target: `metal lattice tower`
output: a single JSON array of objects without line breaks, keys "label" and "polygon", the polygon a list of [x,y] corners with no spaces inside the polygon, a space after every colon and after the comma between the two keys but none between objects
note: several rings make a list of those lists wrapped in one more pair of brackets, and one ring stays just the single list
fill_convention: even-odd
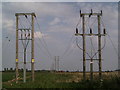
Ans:
[{"label": "metal lattice tower", "polygon": [[[27,49],[30,49],[31,51],[31,65],[32,77],[32,81],[34,81],[34,18],[36,17],[35,13],[17,13],[15,14],[16,18],[16,84],[18,82],[18,78],[19,74],[18,69],[19,71],[18,63],[19,65],[19,48],[20,50],[19,44],[19,40],[22,42],[23,46],[24,53],[23,51],[24,54],[24,58],[23,56],[24,59],[23,61],[24,63],[24,84],[26,81],[26,53]],[[31,16],[31,28],[19,28],[19,19],[22,17],[26,17],[27,20],[27,16]],[[31,42],[30,46],[31,44],[31,48],[32,49],[28,48],[27,47],[29,43],[30,42]]]}]

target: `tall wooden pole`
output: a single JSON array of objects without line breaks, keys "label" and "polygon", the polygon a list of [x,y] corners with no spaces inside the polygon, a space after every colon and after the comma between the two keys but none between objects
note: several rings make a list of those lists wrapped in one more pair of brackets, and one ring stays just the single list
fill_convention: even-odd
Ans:
[{"label": "tall wooden pole", "polygon": [[86,49],[85,36],[85,17],[86,16],[82,15],[83,28],[83,77],[85,81],[86,79],[86,54],[85,51],[86,53]]},{"label": "tall wooden pole", "polygon": [[[91,52],[90,65],[90,80],[93,81],[93,64],[92,51],[92,45],[91,47]],[[92,44],[92,37],[90,37],[91,41],[91,46]]]},{"label": "tall wooden pole", "polygon": [[90,66],[90,78],[92,82],[93,80],[93,59],[91,57]]},{"label": "tall wooden pole", "polygon": [[24,73],[23,76],[24,74],[23,78],[23,82],[26,83],[26,48],[28,47],[24,48]]},{"label": "tall wooden pole", "polygon": [[102,78],[102,68],[101,55],[101,34],[100,21],[100,15],[98,15],[98,51],[99,63],[99,77],[100,81]]},{"label": "tall wooden pole", "polygon": [[32,49],[31,53],[32,57],[31,58],[31,63],[32,75],[32,81],[34,81],[34,15],[33,14],[31,15],[32,19],[32,40],[31,51]]},{"label": "tall wooden pole", "polygon": [[16,15],[16,83],[18,83],[18,15]]}]

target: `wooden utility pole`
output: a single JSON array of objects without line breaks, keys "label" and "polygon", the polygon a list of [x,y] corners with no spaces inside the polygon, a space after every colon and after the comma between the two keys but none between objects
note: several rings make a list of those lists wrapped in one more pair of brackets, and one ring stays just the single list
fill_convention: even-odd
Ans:
[{"label": "wooden utility pole", "polygon": [[93,78],[93,59],[91,57],[90,66],[90,79],[92,82]]},{"label": "wooden utility pole", "polygon": [[92,48],[92,37],[90,37],[91,45],[91,52],[90,65],[90,80],[93,81],[93,60],[92,55],[93,57]]},{"label": "wooden utility pole", "polygon": [[[30,40],[31,42],[31,65],[32,77],[32,81],[34,81],[34,76],[35,78],[34,73],[34,18],[36,17],[35,13],[17,13],[15,14],[16,18],[16,82],[18,82],[18,59],[19,61],[18,56],[19,56],[18,51],[19,47],[18,46],[19,42],[17,41],[21,40],[23,45],[24,53],[23,51],[24,55],[24,76],[23,74],[24,78],[24,84],[26,81],[26,63],[27,63],[26,59],[26,55],[27,47],[29,43]],[[31,22],[29,28],[20,28],[18,23],[20,16],[24,16],[27,20],[29,15],[30,17],[31,15]]]},{"label": "wooden utility pole", "polygon": [[[86,80],[86,60],[90,60],[90,77],[92,81],[93,78],[93,60],[99,60],[99,78],[101,81],[102,77],[102,64],[101,59],[102,61],[101,50],[101,36],[105,36],[106,34],[104,30],[103,32],[105,33],[101,33],[101,29],[100,26],[101,28],[100,22],[100,18],[102,15],[102,10],[101,13],[93,13],[91,9],[91,13],[81,13],[81,10],[80,13],[80,17],[82,17],[82,25],[83,29],[82,27],[83,31],[82,34],[79,33],[77,27],[76,30],[76,34],[74,35],[78,36],[79,35],[83,37],[83,50],[82,48],[83,52],[83,79]],[[95,55],[92,56],[91,54],[91,58],[89,54],[90,59],[86,59],[86,52],[88,54],[86,51],[86,43],[85,36],[98,36],[98,57],[99,55],[98,59],[94,59],[94,57]],[[92,33],[92,29],[90,29],[90,34],[86,33],[85,32],[85,16],[88,16],[89,19],[91,16],[97,16],[98,20],[98,34],[94,34]]]},{"label": "wooden utility pole", "polygon": [[16,83],[18,83],[18,15],[16,15]]},{"label": "wooden utility pole", "polygon": [[100,15],[96,16],[98,17],[98,50],[99,62],[99,78],[101,81],[102,77],[102,68],[101,55],[101,30],[100,26],[101,28],[100,21]]},{"label": "wooden utility pole", "polygon": [[85,35],[85,17],[86,16],[82,15],[83,28],[83,37],[82,35],[83,39],[83,77],[85,81],[86,79],[86,48]]},{"label": "wooden utility pole", "polygon": [[32,49],[31,56],[32,54],[31,61],[32,59],[31,63],[32,75],[32,81],[34,81],[34,20],[35,14],[34,13],[30,14],[32,15],[32,40],[31,44],[32,42],[31,47],[31,51]]}]

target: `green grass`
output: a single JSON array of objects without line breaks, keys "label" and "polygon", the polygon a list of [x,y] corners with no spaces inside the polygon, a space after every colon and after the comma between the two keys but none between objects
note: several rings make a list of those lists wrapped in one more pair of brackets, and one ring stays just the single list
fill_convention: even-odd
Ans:
[{"label": "green grass", "polygon": [[[31,78],[29,78],[27,79],[27,83],[23,83],[23,80],[20,80],[19,83],[16,84],[15,82],[10,83],[6,83],[6,81],[11,80],[15,78],[15,73],[13,72],[4,72],[3,75],[3,88],[107,88],[105,89],[112,88],[120,88],[120,77],[116,76],[111,76],[111,79],[103,79],[103,82],[100,83],[99,80],[95,79],[92,83],[90,80],[83,81],[82,79],[80,82],[73,82],[75,81],[67,82],[67,81],[72,79],[74,75],[75,74],[70,74],[70,73],[68,74],[64,73],[64,74],[48,72],[36,72],[35,76],[35,80],[33,84],[33,82],[31,82]],[[27,76],[29,76],[32,74],[29,72],[28,71]],[[21,76],[22,78],[22,73],[20,74]]]},{"label": "green grass", "polygon": [[2,81],[5,82],[10,80],[14,78],[15,78],[15,73],[11,72],[3,72],[2,75]]}]

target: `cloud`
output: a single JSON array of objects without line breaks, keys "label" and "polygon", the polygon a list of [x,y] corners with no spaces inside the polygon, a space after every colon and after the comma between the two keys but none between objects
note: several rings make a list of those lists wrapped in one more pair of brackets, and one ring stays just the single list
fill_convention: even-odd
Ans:
[{"label": "cloud", "polygon": [[58,24],[62,21],[60,19],[56,17],[55,19],[54,17],[54,20],[50,22],[50,25],[53,25]]},{"label": "cloud", "polygon": [[14,24],[13,20],[3,20],[3,28],[5,28],[9,29],[13,28]]},{"label": "cloud", "polygon": [[36,32],[34,32],[34,37],[37,38],[41,38],[45,35],[38,31]]}]

